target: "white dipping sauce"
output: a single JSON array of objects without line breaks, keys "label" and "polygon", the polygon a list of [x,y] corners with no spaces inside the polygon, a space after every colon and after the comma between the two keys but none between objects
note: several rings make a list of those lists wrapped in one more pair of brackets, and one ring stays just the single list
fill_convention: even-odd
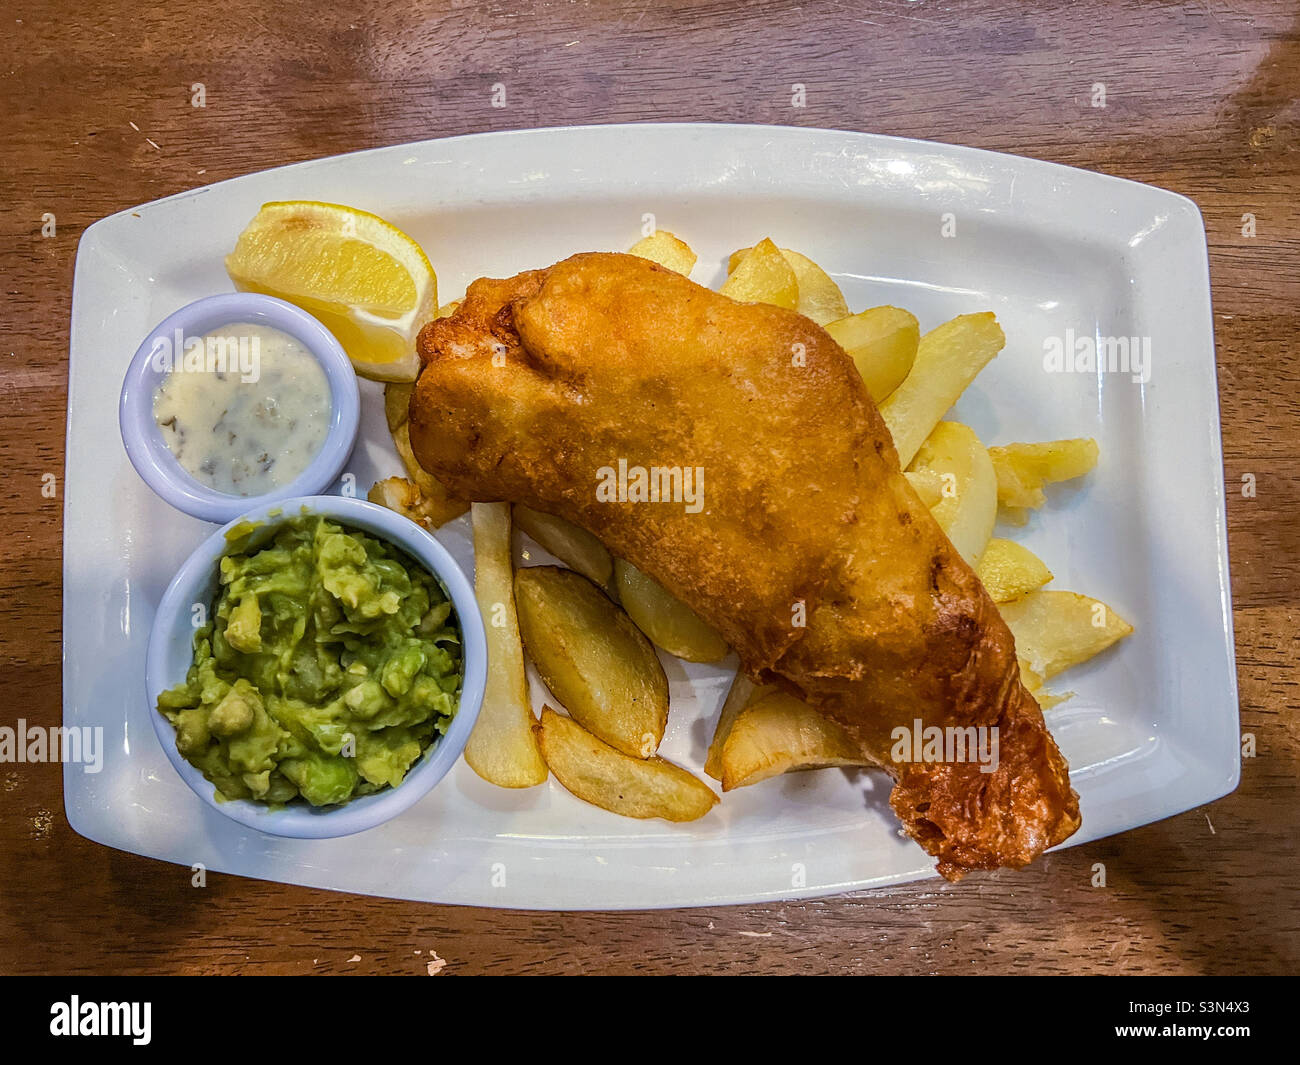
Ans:
[{"label": "white dipping sauce", "polygon": [[327,376],[317,359],[297,339],[279,329],[236,322],[204,336],[202,348],[190,340],[184,352],[177,352],[173,365],[155,393],[152,410],[167,445],[184,469],[201,483],[217,491],[236,496],[257,496],[288,484],[304,472],[326,439],[331,415],[331,394]]}]

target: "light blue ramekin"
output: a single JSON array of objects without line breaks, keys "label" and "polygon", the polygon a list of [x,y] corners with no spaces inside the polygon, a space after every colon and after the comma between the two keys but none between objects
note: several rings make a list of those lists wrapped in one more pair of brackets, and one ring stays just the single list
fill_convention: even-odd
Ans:
[{"label": "light blue ramekin", "polygon": [[[261,294],[240,292],[206,297],[182,307],[162,321],[141,343],[126,373],[119,403],[119,426],[127,454],[137,472],[156,494],[181,511],[211,522],[226,522],[263,503],[326,492],[340,475],[354,447],[359,427],[360,403],[356,375],[344,350],[330,331],[309,313],[283,300]],[[250,323],[282,330],[299,340],[319,361],[326,374],[331,393],[331,417],[325,441],[305,471],[292,482],[269,493],[252,496],[237,496],[217,491],[200,483],[182,467],[167,445],[153,415],[153,398],[168,369],[160,369],[152,356],[160,337],[170,341],[178,329],[183,337],[200,337],[221,327],[238,323]]]},{"label": "light blue ramekin", "polygon": [[[155,732],[169,760],[192,790],[211,807],[240,824],[276,836],[316,839],[343,836],[372,828],[400,814],[424,797],[454,765],[466,745],[482,704],[487,674],[487,650],[484,626],[471,583],[447,550],[429,533],[403,516],[353,497],[317,496],[291,499],[260,505],[211,535],[187,559],[168,586],[159,605],[150,634],[146,660],[146,697]],[[338,806],[318,809],[296,802],[275,810],[251,800],[217,801],[213,785],[178,752],[174,727],[157,709],[158,694],[183,682],[193,659],[193,605],[200,602],[210,614],[217,591],[220,558],[227,552],[226,532],[241,520],[271,525],[305,511],[380,538],[394,545],[437,579],[451,600],[463,647],[463,677],[458,709],[446,734],[435,740],[398,786]]]}]

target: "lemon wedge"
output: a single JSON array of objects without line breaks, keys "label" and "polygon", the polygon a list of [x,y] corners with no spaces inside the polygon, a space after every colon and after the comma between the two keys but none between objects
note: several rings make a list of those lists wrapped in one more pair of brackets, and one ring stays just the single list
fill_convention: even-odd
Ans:
[{"label": "lemon wedge", "polygon": [[279,297],[306,309],[330,329],[348,354],[358,375],[381,381],[414,381],[420,368],[414,342],[420,328],[433,317],[437,304],[436,276],[424,252],[412,238],[378,216],[352,207],[313,201],[267,202],[241,234],[226,262],[227,272],[238,289]]}]

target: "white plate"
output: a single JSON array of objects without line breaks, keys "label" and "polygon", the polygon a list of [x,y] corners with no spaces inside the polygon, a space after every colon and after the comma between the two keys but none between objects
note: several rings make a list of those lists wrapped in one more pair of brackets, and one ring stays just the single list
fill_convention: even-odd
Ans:
[{"label": "white plate", "polygon": [[[64,724],[103,726],[108,753],[101,773],[65,768],[66,814],[79,834],[117,848],[209,870],[378,895],[498,907],[577,909],[648,908],[811,896],[932,876],[932,861],[898,833],[883,775],[833,770],[782,777],[731,794],[705,819],[687,827],[622,819],[577,801],[554,782],[519,794],[486,785],[462,763],[428,798],[388,825],[344,840],[290,841],[247,831],[203,806],[166,762],[147,719],[143,674],[146,637],[164,585],[208,528],[157,500],[130,468],[117,432],[116,404],[123,373],[141,336],[185,301],[230,289],[221,261],[264,200],[302,198],[351,203],[386,216],[421,242],[438,272],[442,300],[458,296],[470,280],[548,264],[579,250],[628,248],[650,215],[701,253],[696,280],[718,282],[726,253],[766,235],[812,256],[840,281],[852,309],[889,302],[914,310],[925,329],[959,313],[993,308],[1009,343],[955,409],[988,443],[1089,435],[1100,441],[1101,464],[1081,485],[1058,490],[1020,536],[1055,570],[1055,587],[1090,593],[1109,602],[1138,627],[1133,637],[1059,682],[1078,696],[1048,716],[1083,800],[1078,844],[1165,817],[1226,794],[1238,782],[1238,731],[1216,382],[1204,228],[1195,204],[1167,191],[1051,164],[925,142],[809,129],[715,125],[631,125],[495,133],[381,149],[286,167],[195,190],[101,220],[82,236],[76,266],[71,347],[64,555]],[[673,707],[664,755],[698,770],[730,669],[685,666],[668,661]],[[1045,340],[1076,336],[1151,338],[1153,371],[1145,385],[1119,373],[1045,373]],[[362,438],[350,467],[358,492],[399,468],[385,434],[378,388],[365,387]],[[472,556],[463,519],[439,537],[468,568]]]}]

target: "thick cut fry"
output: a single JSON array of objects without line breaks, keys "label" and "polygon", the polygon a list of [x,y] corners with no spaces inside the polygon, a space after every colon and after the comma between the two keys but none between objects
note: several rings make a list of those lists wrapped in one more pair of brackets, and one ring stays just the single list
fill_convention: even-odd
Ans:
[{"label": "thick cut fry", "polygon": [[569,521],[516,503],[513,509],[514,524],[547,551],[603,588],[609,585],[613,572],[613,561],[608,551],[597,538]]},{"label": "thick cut fry", "polygon": [[788,249],[779,249],[795,273],[798,290],[796,310],[821,326],[848,315],[847,303],[837,283],[816,263],[806,256]]},{"label": "thick cut fry", "polygon": [[488,673],[482,707],[464,752],[466,761],[481,778],[505,788],[524,788],[544,782],[548,774],[534,730],[537,720],[531,709],[513,591],[513,568],[509,503],[474,503],[472,508],[475,554],[475,595],[485,621],[488,650]]},{"label": "thick cut fry", "polygon": [[706,774],[720,782],[722,778],[722,754],[728,736],[737,718],[745,708],[777,689],[771,685],[755,685],[741,669],[736,674],[722,706],[708,751],[705,767]]},{"label": "thick cut fry", "polygon": [[464,514],[469,508],[469,502],[454,496],[445,485],[421,467],[413,452],[409,437],[409,423],[403,422],[393,433],[394,445],[411,481],[416,485],[422,498],[421,510],[429,519],[435,528]]},{"label": "thick cut fry", "polygon": [[544,708],[537,731],[546,763],[563,786],[578,798],[611,812],[634,818],[661,818],[674,822],[692,821],[704,816],[719,800],[707,785],[685,770],[657,756],[646,759],[631,757],[618,751],[587,731],[575,721],[558,713],[548,706]]},{"label": "thick cut fry", "polygon": [[919,325],[915,316],[905,310],[890,306],[879,306],[830,322],[824,327],[853,360],[872,398],[879,407],[909,375],[917,355],[920,336]]},{"label": "thick cut fry", "polygon": [[1038,556],[1017,542],[1000,538],[991,538],[988,543],[977,567],[977,574],[996,604],[1007,603],[1023,596],[1052,580],[1053,574]]},{"label": "thick cut fry", "polygon": [[913,367],[905,380],[880,406],[880,412],[891,433],[901,466],[907,467],[926,438],[980,371],[1003,348],[1005,337],[992,311],[959,316],[927,333],[921,338]]},{"label": "thick cut fry", "polygon": [[1088,660],[1132,632],[1134,628],[1106,604],[1083,595],[1066,591],[1040,590],[1000,606],[1000,612],[1013,634],[1018,656],[1036,674],[1046,681],[1065,670]]},{"label": "thick cut fry", "polygon": [[452,512],[440,502],[424,496],[412,481],[399,477],[390,477],[374,484],[366,495],[368,500],[400,514],[431,532],[453,517],[459,516],[460,510]]},{"label": "thick cut fry", "polygon": [[870,764],[843,730],[808,704],[784,692],[774,692],[751,704],[738,715],[724,745],[721,758],[722,784],[724,792],[791,771],[836,766],[856,766]]},{"label": "thick cut fry", "polygon": [[414,389],[414,383],[390,382],[385,386],[384,397],[386,422],[390,433],[394,434],[407,423],[410,397]]},{"label": "thick cut fry", "polygon": [[[813,260],[802,254],[785,248],[778,249],[795,274],[798,291],[796,310],[824,327],[828,323],[848,315],[848,307],[841,290],[831,277]],[[753,249],[745,248],[732,253],[729,258],[728,273],[734,272],[742,260]]]},{"label": "thick cut fry", "polygon": [[953,545],[970,566],[976,567],[991,536],[997,513],[996,479],[988,453],[972,429],[961,423],[943,421],[936,426],[914,458],[913,468],[937,473],[941,482],[940,501],[931,508],[932,514]]},{"label": "thick cut fry", "polygon": [[1046,501],[1043,485],[1081,477],[1095,467],[1099,454],[1097,443],[1092,438],[1075,438],[1037,443],[1014,443],[989,449],[997,476],[999,504],[1012,510],[1041,508]]},{"label": "thick cut fry", "polygon": [[729,649],[723,637],[688,607],[651,578],[623,560],[616,560],[614,566],[615,581],[621,603],[636,625],[656,645],[676,656],[692,662],[713,662],[725,657]]},{"label": "thick cut fry", "polygon": [[409,439],[408,413],[410,397],[414,389],[414,383],[390,382],[384,389],[385,418],[396,449],[408,474],[408,479],[390,478],[376,483],[367,495],[370,500],[404,515],[426,528],[435,529],[464,513],[470,507],[467,502],[456,498],[435,478],[422,468],[415,457]]},{"label": "thick cut fry", "polygon": [[656,230],[653,234],[640,240],[629,249],[629,253],[649,260],[688,277],[697,261],[697,256],[688,245],[673,234],[665,230]]},{"label": "thick cut fry", "polygon": [[668,718],[669,690],[665,672],[651,644],[623,610],[588,579],[571,570],[548,566],[523,568],[515,576],[515,597],[525,649],[545,684],[575,720],[605,742],[627,755],[644,758],[653,754],[662,739]]},{"label": "thick cut fry", "polygon": [[1049,692],[1044,686],[1043,677],[1031,670],[1022,657],[1019,661],[1022,683],[1038,703],[1041,709],[1047,710],[1073,697],[1075,692],[1067,692],[1058,694]]},{"label": "thick cut fry", "polygon": [[915,469],[906,471],[904,475],[925,506],[931,510],[943,499],[944,480],[938,472],[930,469]]},{"label": "thick cut fry", "polygon": [[720,289],[721,294],[739,302],[766,303],[794,311],[798,303],[798,284],[795,272],[773,242],[765,238],[742,258]]}]

